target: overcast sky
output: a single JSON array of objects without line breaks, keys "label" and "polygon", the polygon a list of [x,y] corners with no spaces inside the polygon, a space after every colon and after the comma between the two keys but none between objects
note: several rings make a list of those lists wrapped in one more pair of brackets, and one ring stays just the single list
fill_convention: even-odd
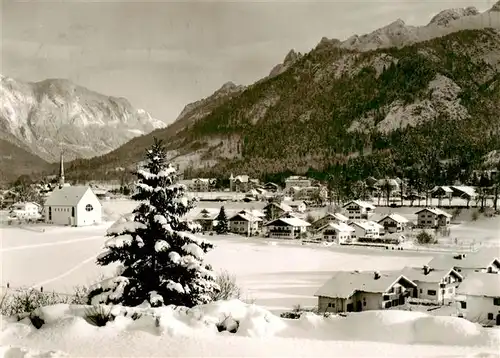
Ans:
[{"label": "overcast sky", "polygon": [[323,37],[344,39],[354,34],[366,33],[400,18],[410,25],[425,25],[434,14],[445,8],[475,6],[481,11],[491,7],[496,0],[444,1],[432,0],[354,1],[287,1],[271,0],[256,2],[230,1],[185,1],[181,2],[163,1],[150,2],[128,1],[87,2],[79,1],[35,1],[15,2],[8,0],[1,0],[1,74],[27,81],[36,81],[48,78],[66,78],[89,88],[109,95],[127,97],[135,107],[147,109],[153,116],[168,122],[173,121],[186,104],[209,95],[228,80],[240,84],[249,84],[268,74],[274,65],[281,62],[291,48],[304,53],[313,48]]}]

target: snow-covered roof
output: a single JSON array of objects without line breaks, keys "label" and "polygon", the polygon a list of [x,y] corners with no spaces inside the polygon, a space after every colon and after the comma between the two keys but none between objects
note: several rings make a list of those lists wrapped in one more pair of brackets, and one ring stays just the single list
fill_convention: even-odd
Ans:
[{"label": "snow-covered roof", "polygon": [[434,187],[431,191],[432,192],[434,192],[440,189],[447,193],[453,193],[453,190],[448,186],[438,186]]},{"label": "snow-covered roof", "polygon": [[288,205],[283,203],[279,203],[273,202],[265,206],[268,207],[269,205],[273,205],[281,209],[285,212],[290,212],[294,210]]},{"label": "snow-covered roof", "polygon": [[490,273],[485,273],[473,272],[475,273],[470,273],[457,289],[457,294],[475,296],[500,297],[500,274]]},{"label": "snow-covered roof", "polygon": [[499,248],[486,248],[473,253],[466,254],[464,258],[459,255],[455,256],[448,255],[436,257],[430,261],[428,265],[433,268],[440,269],[447,269],[455,267],[469,269],[485,269],[496,261],[500,267],[499,259],[500,255]]},{"label": "snow-covered roof", "polygon": [[233,178],[236,181],[237,180],[241,182],[248,182],[249,180],[249,176],[247,175],[239,175]]},{"label": "snow-covered roof", "polygon": [[326,215],[320,218],[313,223],[313,225],[325,219],[329,218],[343,222],[347,222],[349,219],[345,216],[339,213],[327,213]]},{"label": "snow-covered roof", "polygon": [[307,222],[301,219],[294,217],[288,217],[286,218],[279,218],[270,222],[265,225],[268,226],[287,226],[302,227],[306,227],[311,225]]},{"label": "snow-covered roof", "polygon": [[243,213],[241,212],[247,213],[256,217],[261,218],[266,216],[262,211],[255,209],[248,210],[247,209],[239,211],[239,213]]},{"label": "snow-covered roof", "polygon": [[474,197],[476,196],[476,193],[474,188],[469,186],[452,186],[451,188],[461,192],[469,196]]},{"label": "snow-covered roof", "polygon": [[335,273],[315,294],[315,296],[319,296],[333,298],[341,298],[345,299],[350,297],[357,291],[375,293],[385,293],[396,283],[400,282],[401,280],[406,281],[408,286],[417,286],[413,282],[398,272],[379,272],[377,277],[374,272],[358,272],[360,271],[348,272],[340,271]]},{"label": "snow-covered roof", "polygon": [[295,201],[291,200],[293,201],[287,201],[281,204],[283,204],[293,208],[294,207],[298,207],[300,205],[306,205],[304,201],[299,200]]},{"label": "snow-covered roof", "polygon": [[80,201],[87,191],[93,191],[87,186],[66,186],[68,187],[57,188],[52,191],[45,202],[45,206],[76,206]]},{"label": "snow-covered roof", "polygon": [[387,218],[389,218],[399,223],[408,223],[409,221],[409,220],[402,216],[398,214],[393,213],[385,216],[377,222],[380,222]]},{"label": "snow-covered roof", "polygon": [[434,269],[430,267],[428,273],[426,274],[423,268],[409,267],[405,267],[401,273],[406,277],[415,282],[440,283],[443,278],[449,275],[454,275],[461,280],[463,279],[463,276],[452,268],[446,269]]},{"label": "snow-covered roof", "polygon": [[353,200],[347,203],[343,206],[344,208],[348,206],[353,203],[354,203],[359,206],[364,208],[368,208],[375,209],[375,207],[373,204],[363,201],[357,200]]},{"label": "snow-covered roof", "polygon": [[193,220],[215,220],[215,219],[218,215],[220,211],[219,210],[209,209],[203,209],[195,216]]},{"label": "snow-covered roof", "polygon": [[245,221],[253,222],[258,221],[262,221],[262,219],[258,217],[254,216],[248,212],[242,211],[243,212],[239,212],[233,216],[229,218],[229,221],[238,220],[239,218],[239,220],[243,219]]},{"label": "snow-covered roof", "polygon": [[427,211],[439,216],[442,215],[443,215],[450,218],[452,217],[452,215],[438,208],[423,208],[425,209],[420,210],[415,213],[415,214],[419,215],[418,214],[423,211]]},{"label": "snow-covered roof", "polygon": [[380,229],[384,228],[384,227],[376,222],[372,221],[354,221],[349,224],[350,226],[355,225],[365,230],[376,229]]},{"label": "snow-covered roof", "polygon": [[322,227],[320,230],[321,231],[329,229],[332,229],[338,232],[354,232],[355,230],[354,228],[342,222],[338,223],[329,223]]}]

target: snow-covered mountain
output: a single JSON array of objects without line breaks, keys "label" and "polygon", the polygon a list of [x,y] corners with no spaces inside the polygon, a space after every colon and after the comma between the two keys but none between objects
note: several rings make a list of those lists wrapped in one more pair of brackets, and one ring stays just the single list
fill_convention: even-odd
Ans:
[{"label": "snow-covered mountain", "polygon": [[4,76],[0,76],[0,137],[33,153],[48,161],[58,161],[61,144],[68,159],[91,157],[104,154],[120,146],[132,138],[166,126],[164,122],[153,118],[144,110],[135,108],[125,99],[103,95],[63,79],[48,79],[40,82],[28,83]]},{"label": "snow-covered mountain", "polygon": [[399,19],[388,25],[378,29],[368,34],[360,35],[354,35],[344,41],[340,41],[337,39],[331,39],[323,38],[318,46],[323,45],[328,42],[332,45],[354,50],[365,51],[391,47],[401,47],[443,36],[457,31],[471,29],[496,28],[500,28],[500,0],[490,9],[481,14],[475,7],[457,8],[444,10],[434,16],[428,24],[424,26],[416,26],[406,25],[404,21]]}]

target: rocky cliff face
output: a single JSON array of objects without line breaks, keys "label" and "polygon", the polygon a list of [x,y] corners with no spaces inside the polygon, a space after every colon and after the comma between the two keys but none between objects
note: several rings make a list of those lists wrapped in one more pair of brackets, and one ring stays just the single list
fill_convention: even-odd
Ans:
[{"label": "rocky cliff face", "polygon": [[120,146],[135,136],[146,134],[156,129],[166,127],[165,123],[151,117],[146,111],[134,108],[126,99],[106,96],[77,85],[67,80],[57,79],[50,79],[34,83],[27,83],[3,76],[0,81],[0,137],[29,151],[48,161],[58,161],[60,146],[64,147],[68,160],[79,157],[86,158],[104,154]]}]

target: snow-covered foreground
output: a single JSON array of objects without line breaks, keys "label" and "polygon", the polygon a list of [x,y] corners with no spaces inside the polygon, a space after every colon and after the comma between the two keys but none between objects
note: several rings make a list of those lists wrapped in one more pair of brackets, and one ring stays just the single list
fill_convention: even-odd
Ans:
[{"label": "snow-covered foreground", "polygon": [[[371,311],[353,314],[346,317],[337,316],[325,317],[310,314],[304,315],[298,320],[283,319],[258,306],[245,304],[235,300],[214,303],[189,309],[181,307],[143,308],[127,309],[117,306],[111,312],[116,318],[102,327],[96,327],[85,320],[86,308],[82,306],[57,305],[43,308],[37,313],[45,322],[41,329],[36,329],[27,318],[19,322],[9,318],[2,319],[0,338],[4,346],[0,352],[5,357],[60,357],[64,356],[81,357],[178,357],[182,356],[213,357],[296,357],[300,356],[321,357],[388,357],[498,357],[498,347],[500,343],[500,329],[486,329],[462,319],[453,317],[433,317],[423,313],[396,311]],[[218,332],[217,324],[222,324],[228,331]],[[138,311],[143,314],[138,318],[132,319],[132,313]]]}]

